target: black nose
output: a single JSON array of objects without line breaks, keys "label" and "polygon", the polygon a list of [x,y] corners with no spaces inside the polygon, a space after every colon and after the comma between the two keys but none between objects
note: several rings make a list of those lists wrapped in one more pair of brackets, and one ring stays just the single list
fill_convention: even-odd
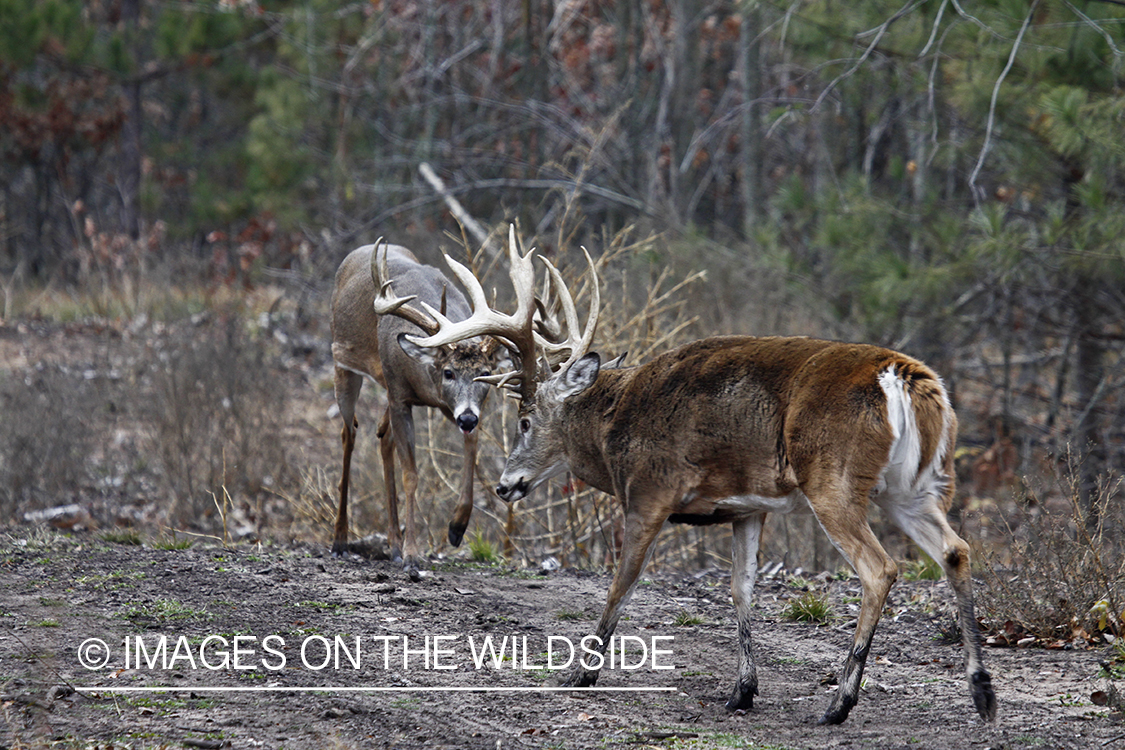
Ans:
[{"label": "black nose", "polygon": [[456,422],[459,428],[466,434],[472,432],[478,424],[478,417],[471,413],[465,413],[457,417]]},{"label": "black nose", "polygon": [[498,496],[504,501],[509,502],[520,499],[526,496],[528,491],[528,484],[526,480],[521,479],[513,485],[498,484],[495,489]]}]

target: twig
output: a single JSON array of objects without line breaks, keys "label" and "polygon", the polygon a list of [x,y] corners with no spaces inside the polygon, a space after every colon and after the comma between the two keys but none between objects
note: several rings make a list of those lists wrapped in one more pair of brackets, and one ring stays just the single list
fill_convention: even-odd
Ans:
[{"label": "twig", "polygon": [[489,255],[494,258],[500,254],[500,250],[491,239],[489,234],[484,228],[463,206],[446,187],[441,179],[427,162],[421,162],[419,166],[419,171],[422,176],[443,199],[456,219],[473,235],[474,239],[484,247]]},{"label": "twig", "polygon": [[917,0],[902,8],[878,27],[857,35],[856,39],[875,34],[875,38],[852,67],[833,80],[816,99],[810,111],[815,111],[832,90],[843,80],[854,74],[862,65],[872,53],[885,33],[894,22],[926,2],[928,0]]},{"label": "twig", "polygon": [[1040,0],[1034,0],[1015,40],[1006,64],[994,86],[991,99],[984,143],[973,171],[969,179],[969,186],[976,202],[979,207],[982,196],[976,185],[977,178],[989,151],[991,147],[991,140],[995,119],[995,110],[1000,88],[1012,66],[1022,40],[1029,26],[1039,4]]}]

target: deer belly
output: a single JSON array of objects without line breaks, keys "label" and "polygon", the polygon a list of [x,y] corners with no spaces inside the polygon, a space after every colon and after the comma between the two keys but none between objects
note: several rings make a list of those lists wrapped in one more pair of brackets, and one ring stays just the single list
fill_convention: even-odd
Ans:
[{"label": "deer belly", "polygon": [[808,502],[803,492],[794,489],[790,494],[774,497],[751,494],[731,496],[720,498],[707,498],[692,494],[686,495],[674,514],[669,515],[668,520],[673,523],[682,523],[694,525],[707,525],[733,522],[761,512],[778,513],[788,513]]}]

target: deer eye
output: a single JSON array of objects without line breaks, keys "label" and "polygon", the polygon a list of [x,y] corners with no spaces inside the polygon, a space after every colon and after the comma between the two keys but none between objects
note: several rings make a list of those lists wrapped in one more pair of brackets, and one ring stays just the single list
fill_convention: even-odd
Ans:
[{"label": "deer eye", "polygon": [[491,375],[491,371],[487,369],[486,369],[482,371],[480,376],[483,377],[487,377]]},{"label": "deer eye", "polygon": [[445,368],[443,371],[443,376],[445,380],[450,381],[454,380],[454,372],[449,368]]},{"label": "deer eye", "polygon": [[519,420],[518,427],[521,433],[526,433],[529,431],[531,424],[528,418],[524,417]]}]

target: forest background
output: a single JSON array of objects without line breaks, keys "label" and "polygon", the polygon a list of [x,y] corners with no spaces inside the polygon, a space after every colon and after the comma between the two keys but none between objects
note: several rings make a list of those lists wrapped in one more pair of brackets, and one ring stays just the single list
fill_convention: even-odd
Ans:
[{"label": "forest background", "polygon": [[[334,270],[349,249],[384,235],[437,265],[440,248],[466,259],[503,291],[503,270],[494,263],[507,222],[565,268],[580,269],[580,244],[599,255],[610,308],[598,336],[607,355],[630,349],[633,362],[689,338],[721,333],[814,335],[888,345],[924,359],[946,378],[961,419],[959,521],[999,568],[1030,555],[1050,582],[1073,577],[1075,564],[1097,568],[1094,599],[1068,605],[1084,618],[1099,600],[1120,614],[1119,483],[1125,463],[1125,70],[1125,2],[1110,0],[719,1],[495,0],[276,1],[0,0],[0,275],[5,336],[27,352],[33,340],[82,333],[92,342],[79,366],[60,355],[9,360],[0,367],[0,500],[8,523],[73,500],[98,523],[229,535],[236,517],[245,536],[327,540],[338,473],[338,426],[331,416],[328,302]],[[612,508],[590,491],[562,482],[533,507],[512,512],[487,495],[477,514],[477,539],[517,560],[596,564],[612,552]],[[422,430],[433,505],[424,509],[437,550],[459,459],[443,424]],[[775,559],[821,571],[840,563],[808,519],[775,524],[764,548]],[[676,529],[656,561],[702,568],[725,560],[729,548],[697,529]],[[368,452],[365,475],[357,532],[380,528],[383,512],[376,451]],[[506,446],[507,412],[491,421],[482,475],[495,478]],[[297,432],[286,402],[305,400],[317,415],[296,420],[314,439],[273,439]]]}]

